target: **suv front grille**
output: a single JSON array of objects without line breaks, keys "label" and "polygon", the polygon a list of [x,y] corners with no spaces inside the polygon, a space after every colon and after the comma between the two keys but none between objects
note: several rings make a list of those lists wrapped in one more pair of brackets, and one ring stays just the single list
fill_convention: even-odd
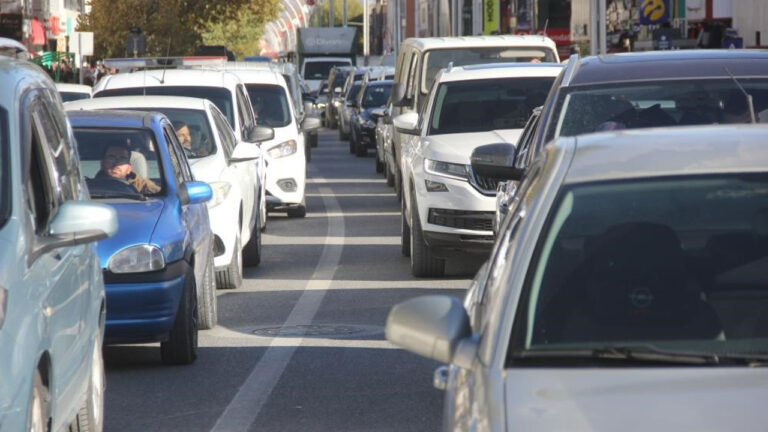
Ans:
[{"label": "suv front grille", "polygon": [[428,222],[432,224],[453,228],[481,231],[492,231],[494,212],[457,210],[449,209],[430,208],[428,216]]},{"label": "suv front grille", "polygon": [[486,195],[496,195],[498,185],[502,180],[494,178],[480,176],[472,171],[470,177],[470,182],[477,190]]}]

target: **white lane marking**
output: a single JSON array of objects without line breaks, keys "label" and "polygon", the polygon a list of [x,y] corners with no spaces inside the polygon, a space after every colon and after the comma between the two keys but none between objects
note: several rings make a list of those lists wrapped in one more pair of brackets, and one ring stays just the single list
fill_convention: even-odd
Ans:
[{"label": "white lane marking", "polygon": [[322,193],[306,193],[305,196],[308,197],[327,197],[331,196],[336,197],[359,197],[363,198],[368,197],[381,197],[383,196],[394,197],[397,195],[394,193],[346,193],[330,194],[320,192]]},{"label": "white lane marking", "polygon": [[[350,280],[316,281],[314,282],[332,284],[329,291],[346,290],[394,289],[454,290],[467,290],[472,280],[466,279],[414,280],[382,281],[380,280]],[[296,280],[286,279],[267,279],[259,281],[259,284],[255,285],[251,288],[244,286],[238,289],[237,292],[267,292],[302,291],[306,289],[306,281],[297,279]],[[217,295],[228,295],[227,291],[219,291]]]},{"label": "white lane marking", "polygon": [[360,179],[340,178],[336,179],[322,178],[315,178],[311,179],[307,179],[306,184],[328,184],[332,183],[347,184],[353,184],[372,183],[379,184],[387,182],[383,179]]},{"label": "white lane marking", "polygon": [[[247,431],[254,422],[265,404],[296,350],[303,342],[303,338],[295,338],[291,346],[282,346],[283,342],[278,338],[273,338],[267,349],[213,427],[212,432],[236,432]],[[333,244],[325,243],[318,263],[312,276],[306,284],[306,288],[300,297],[283,325],[288,326],[310,324],[318,310],[324,296],[331,284],[343,250],[343,244]],[[343,218],[329,218],[326,237],[343,237],[345,228]],[[327,188],[320,188],[323,195],[323,200],[326,210],[341,213],[341,209],[331,190]]]},{"label": "white lane marking", "polygon": [[399,212],[361,212],[339,213],[316,213],[308,212],[306,217],[320,218],[335,217],[371,217],[390,216],[394,216],[398,217],[402,214]]},{"label": "white lane marking", "polygon": [[270,338],[237,331],[220,326],[204,332],[206,339],[205,347],[229,347],[234,346],[241,347],[245,346],[252,347],[262,347],[266,346],[273,347],[317,347],[350,348],[393,349],[399,349],[395,345],[385,340],[367,339],[339,339],[312,337],[306,338]]},{"label": "white lane marking", "polygon": [[282,236],[263,234],[262,238],[264,242],[270,245],[400,245],[401,240],[399,236],[371,236],[349,237],[332,236],[324,237],[308,237],[304,236],[300,237]]}]

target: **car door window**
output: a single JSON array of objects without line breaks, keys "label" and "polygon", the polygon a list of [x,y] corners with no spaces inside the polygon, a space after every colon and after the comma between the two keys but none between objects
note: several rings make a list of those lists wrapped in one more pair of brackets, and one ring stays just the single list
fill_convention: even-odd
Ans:
[{"label": "car door window", "polygon": [[411,105],[413,105],[413,100],[416,96],[417,82],[416,84],[417,78],[416,80],[417,71],[418,53],[414,52],[411,56],[409,63],[409,70],[408,72],[406,98],[411,100]]},{"label": "car door window", "polygon": [[52,126],[50,123],[46,124],[46,114],[43,110],[43,105],[40,99],[39,93],[36,92],[28,101],[29,113],[28,121],[29,127],[29,148],[31,152],[29,161],[30,165],[28,170],[29,176],[26,183],[27,195],[27,205],[34,227],[34,231],[39,235],[46,232],[51,218],[55,213],[62,200],[61,194],[57,185],[55,163],[46,134],[52,132],[48,129]]},{"label": "car door window", "polygon": [[169,158],[171,163],[171,167],[173,171],[176,184],[180,185],[184,180],[183,174],[181,166],[181,161],[177,152],[172,143],[171,133],[170,135],[168,128],[164,128],[164,136],[167,146],[169,154]]},{"label": "car door window", "polygon": [[165,125],[165,132],[169,138],[169,147],[175,154],[176,159],[178,163],[181,174],[181,181],[194,181],[194,177],[189,166],[188,161],[181,145],[175,133],[170,125]]},{"label": "car door window", "polygon": [[237,144],[237,139],[223,116],[218,110],[214,109],[212,111],[213,120],[220,138],[226,161],[228,163],[232,156],[234,149]]},{"label": "car door window", "polygon": [[240,136],[245,138],[245,135],[256,123],[255,115],[250,101],[243,86],[238,84],[236,91],[238,110],[241,122],[241,127]]}]

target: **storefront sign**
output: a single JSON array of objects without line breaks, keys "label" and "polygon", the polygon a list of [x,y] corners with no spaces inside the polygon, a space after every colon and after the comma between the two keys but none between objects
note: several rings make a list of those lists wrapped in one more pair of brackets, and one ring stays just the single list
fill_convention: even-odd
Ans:
[{"label": "storefront sign", "polygon": [[21,14],[0,14],[0,37],[7,37],[21,42],[23,38],[23,18]]},{"label": "storefront sign", "polygon": [[483,0],[483,34],[496,34],[499,30],[499,0]]},{"label": "storefront sign", "polygon": [[644,25],[664,23],[669,21],[670,13],[670,0],[643,0],[640,4],[640,23]]}]

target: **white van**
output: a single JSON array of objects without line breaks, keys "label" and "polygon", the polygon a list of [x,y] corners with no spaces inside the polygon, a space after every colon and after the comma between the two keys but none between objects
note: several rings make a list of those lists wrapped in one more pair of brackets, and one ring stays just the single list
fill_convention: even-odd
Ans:
[{"label": "white van", "polygon": [[[501,35],[492,36],[411,38],[402,42],[399,50],[391,98],[393,107],[392,118],[404,113],[420,112],[438,72],[451,64],[458,66],[477,64],[527,62],[558,63],[559,59],[555,43],[549,37],[529,35]],[[395,178],[395,188],[401,198],[400,133],[394,130],[391,158],[396,166],[388,166]]]}]

